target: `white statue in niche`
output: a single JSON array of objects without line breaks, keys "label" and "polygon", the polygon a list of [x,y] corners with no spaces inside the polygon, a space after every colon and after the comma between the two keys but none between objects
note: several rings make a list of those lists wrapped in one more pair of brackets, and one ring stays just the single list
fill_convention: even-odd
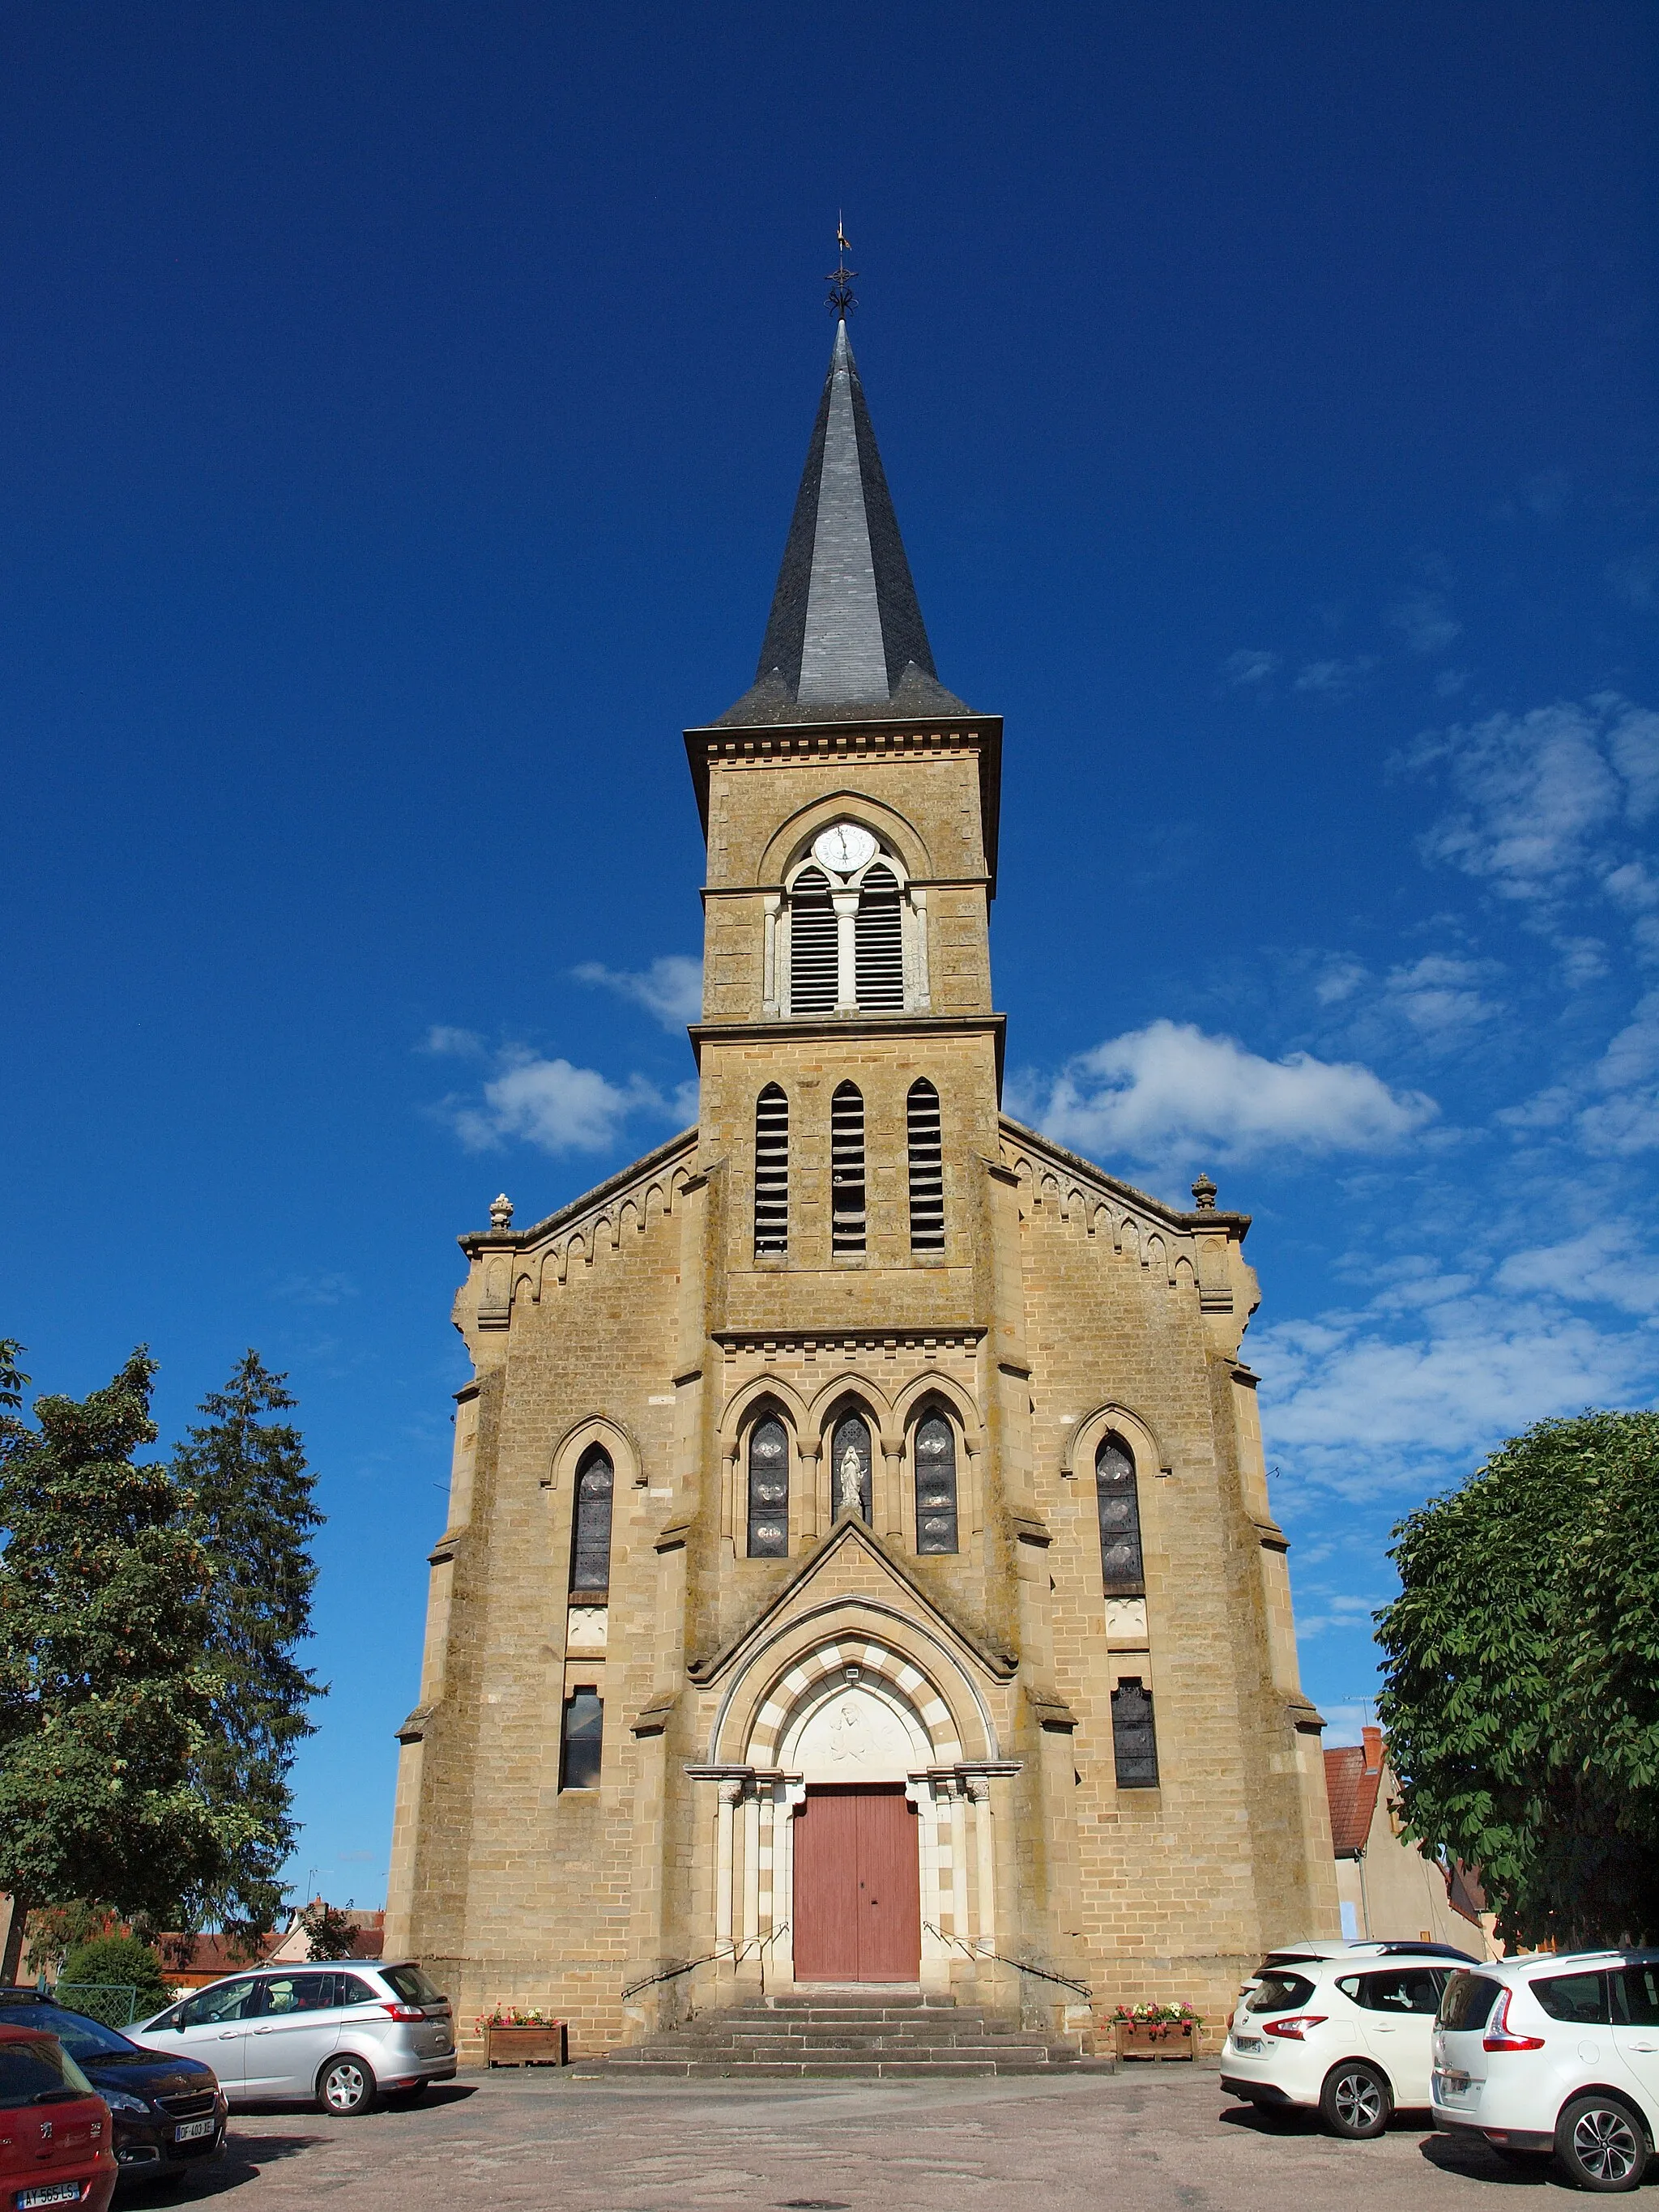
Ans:
[{"label": "white statue in niche", "polygon": [[855,1449],[849,1445],[843,1454],[839,1470],[838,1511],[862,1512],[860,1457]]},{"label": "white statue in niche", "polygon": [[846,1690],[825,1700],[808,1719],[787,1763],[811,1782],[903,1779],[913,1767],[927,1763],[930,1753],[915,1745],[902,1719],[884,1699],[860,1688]]}]

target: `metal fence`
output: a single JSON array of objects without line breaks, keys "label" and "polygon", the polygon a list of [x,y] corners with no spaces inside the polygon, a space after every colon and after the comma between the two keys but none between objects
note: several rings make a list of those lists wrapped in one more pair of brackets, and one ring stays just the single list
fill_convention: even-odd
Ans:
[{"label": "metal fence", "polygon": [[112,2028],[124,2028],[137,2016],[139,1992],[136,1986],[82,1983],[58,1982],[53,1991],[54,2001],[63,2007],[93,2018]]}]

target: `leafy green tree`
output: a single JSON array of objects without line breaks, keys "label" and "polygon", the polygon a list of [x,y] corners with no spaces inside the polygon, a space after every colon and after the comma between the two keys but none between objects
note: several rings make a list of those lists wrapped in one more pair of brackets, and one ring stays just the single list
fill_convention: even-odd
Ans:
[{"label": "leafy green tree", "polygon": [[301,1911],[298,1917],[307,1936],[308,1958],[313,1960],[335,1960],[353,1956],[356,1931],[345,1910],[334,1907],[319,1898]]},{"label": "leafy green tree", "polygon": [[1386,1681],[1379,1705],[1410,1831],[1429,1845],[1477,1866],[1506,1940],[1569,1948],[1659,1939],[1659,1413],[1588,1413],[1576,1419],[1544,1421],[1500,1447],[1464,1486],[1411,1514],[1395,1531],[1401,1595],[1377,1616]]},{"label": "leafy green tree", "polygon": [[106,1906],[89,1900],[79,1899],[34,1909],[27,1918],[27,1948],[31,1967],[55,1980],[60,1977],[64,1961],[68,1954],[94,1938],[116,1932],[116,1916]]},{"label": "leafy green tree", "polygon": [[[58,1984],[76,1986],[65,1990],[64,2001],[74,2009],[88,2011],[118,2027],[151,2016],[166,2004],[168,1994],[160,1957],[151,1947],[135,1936],[112,1935],[95,1938],[74,1948],[64,1959]],[[96,2004],[94,1991],[114,1992],[130,1989],[133,1994],[127,2004]],[[125,2017],[117,2021],[111,2016],[115,2010],[124,2011]]]},{"label": "leafy green tree", "polygon": [[254,1350],[240,1358],[223,1391],[209,1395],[200,1408],[204,1419],[174,1453],[173,1476],[192,1500],[193,1522],[213,1571],[207,1598],[206,1651],[216,1679],[210,1720],[196,1771],[210,1803],[246,1818],[245,1838],[216,1881],[195,1899],[194,1925],[216,1922],[247,1934],[275,1925],[284,1894],[278,1871],[295,1843],[289,1777],[298,1743],[314,1730],[307,1707],[320,1692],[313,1674],[297,1662],[295,1651],[308,1634],[316,1570],[309,1550],[311,1534],[321,1523],[300,1431],[279,1416],[295,1407],[283,1376],[269,1373]]},{"label": "leafy green tree", "polygon": [[90,1897],[107,1901],[125,1916],[163,1919],[181,1896],[206,1882],[246,1834],[246,1815],[210,1807],[192,1779],[212,1712],[212,1686],[201,1662],[207,1641],[208,1558],[164,1467],[135,1464],[133,1453],[156,1438],[149,1405],[154,1364],[140,1348],[106,1387],[81,1401],[50,1395],[37,1401],[34,1428],[8,1413],[0,1434],[0,1886],[15,1904],[0,1978],[15,1976],[27,1905]]}]

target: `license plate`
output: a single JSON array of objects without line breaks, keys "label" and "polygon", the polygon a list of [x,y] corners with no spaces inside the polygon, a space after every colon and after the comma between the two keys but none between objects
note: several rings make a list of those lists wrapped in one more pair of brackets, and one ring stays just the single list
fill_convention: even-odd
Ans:
[{"label": "license plate", "polygon": [[1265,2043],[1260,2039],[1234,2035],[1234,2048],[1240,2052],[1260,2054],[1265,2050]]},{"label": "license plate", "polygon": [[80,2203],[82,2191],[80,2183],[67,2182],[26,2190],[19,2194],[15,2201],[20,2212],[33,2212],[33,2208]]},{"label": "license plate", "polygon": [[210,2117],[179,2124],[175,2129],[175,2141],[181,2142],[209,2136],[214,2132],[215,2120]]}]

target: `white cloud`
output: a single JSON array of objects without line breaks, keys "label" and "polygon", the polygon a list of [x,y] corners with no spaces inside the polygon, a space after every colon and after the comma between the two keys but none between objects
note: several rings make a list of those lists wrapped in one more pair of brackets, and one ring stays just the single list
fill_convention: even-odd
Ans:
[{"label": "white cloud", "polygon": [[452,1095],[429,1109],[454,1131],[469,1152],[496,1150],[513,1139],[531,1142],[550,1154],[612,1150],[620,1143],[628,1123],[635,1120],[684,1122],[696,1117],[696,1085],[683,1085],[667,1097],[642,1076],[634,1074],[618,1085],[595,1070],[576,1066],[563,1058],[543,1058],[520,1046],[508,1046],[495,1055],[495,1073],[483,1085],[481,1098]]},{"label": "white cloud", "polygon": [[1376,665],[1376,656],[1363,655],[1348,661],[1332,659],[1308,663],[1299,671],[1292,687],[1296,692],[1316,696],[1333,702],[1346,699]]},{"label": "white cloud", "polygon": [[1206,1035],[1195,1026],[1162,1019],[1105,1042],[1067,1063],[1036,1111],[1041,1127],[1060,1139],[1102,1158],[1117,1152],[1170,1164],[1205,1155],[1235,1163],[1279,1150],[1373,1152],[1395,1149],[1434,1117],[1437,1108],[1422,1093],[1395,1093],[1364,1065],[1321,1061],[1303,1052],[1275,1062],[1252,1053],[1231,1037]]},{"label": "white cloud", "polygon": [[674,1031],[701,1018],[702,983],[701,963],[684,956],[658,957],[644,971],[615,971],[598,963],[584,963],[571,971],[577,981],[606,988],[647,1010],[666,1030]]},{"label": "white cloud", "polygon": [[1431,954],[1391,970],[1385,983],[1385,1002],[1428,1042],[1442,1044],[1453,1042],[1503,1012],[1501,1002],[1484,998],[1478,986],[1496,972],[1494,963]]},{"label": "white cloud", "polygon": [[1269,651],[1255,649],[1240,649],[1229,655],[1222,665],[1222,673],[1229,684],[1237,688],[1257,687],[1270,679],[1280,665],[1280,656]]},{"label": "white cloud", "polygon": [[482,1037],[471,1030],[435,1024],[429,1028],[419,1049],[434,1056],[484,1057],[488,1049]]},{"label": "white cloud", "polygon": [[1404,1330],[1395,1313],[1375,1303],[1363,1310],[1284,1322],[1250,1333],[1249,1357],[1263,1375],[1262,1415],[1269,1457],[1280,1456],[1296,1479],[1358,1499],[1382,1493],[1419,1493],[1426,1485],[1471,1471],[1484,1451],[1539,1419],[1644,1399],[1653,1390],[1659,1354],[1649,1331],[1604,1331],[1549,1298],[1467,1294],[1425,1304]]},{"label": "white cloud", "polygon": [[1594,1300],[1639,1316],[1659,1313],[1659,1255],[1644,1247],[1629,1221],[1616,1219],[1599,1222],[1555,1243],[1534,1247],[1511,1254],[1499,1267],[1495,1279],[1500,1288],[1522,1293],[1545,1292],[1569,1301]]},{"label": "white cloud", "polygon": [[1632,606],[1645,609],[1659,604],[1659,547],[1646,547],[1624,555],[1607,564],[1605,573],[1616,594]]},{"label": "white cloud", "polygon": [[1334,954],[1329,957],[1314,982],[1315,996],[1321,1005],[1328,1006],[1347,1001],[1369,979],[1369,971],[1359,961]]},{"label": "white cloud", "polygon": [[1443,651],[1462,634],[1462,627],[1440,594],[1420,589],[1410,592],[1389,611],[1387,618],[1391,627],[1398,631],[1412,651],[1424,655]]},{"label": "white cloud", "polygon": [[1601,890],[1627,910],[1649,906],[1647,871],[1621,841],[1625,826],[1642,824],[1659,805],[1659,715],[1610,693],[1583,703],[1559,702],[1516,717],[1504,713],[1420,739],[1411,757],[1413,766],[1442,769],[1462,805],[1432,826],[1419,842],[1425,856],[1485,882],[1501,897],[1528,904],[1547,922],[1568,897]]}]

